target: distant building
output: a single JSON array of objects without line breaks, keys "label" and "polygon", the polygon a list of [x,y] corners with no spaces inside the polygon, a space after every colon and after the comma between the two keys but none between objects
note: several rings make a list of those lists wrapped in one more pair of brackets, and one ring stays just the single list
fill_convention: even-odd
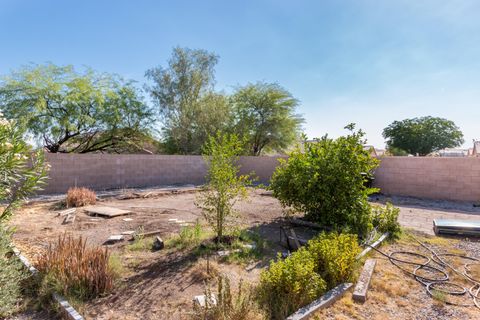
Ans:
[{"label": "distant building", "polygon": [[446,148],[435,153],[433,156],[446,157],[467,157],[469,153],[467,149],[447,148]]},{"label": "distant building", "polygon": [[471,156],[478,157],[480,156],[480,141],[475,141],[474,139],[473,143],[473,147],[471,152]]}]

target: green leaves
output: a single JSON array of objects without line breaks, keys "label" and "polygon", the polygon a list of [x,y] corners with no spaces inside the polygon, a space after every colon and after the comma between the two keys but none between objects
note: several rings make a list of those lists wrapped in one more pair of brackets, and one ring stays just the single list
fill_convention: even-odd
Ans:
[{"label": "green leaves", "polygon": [[223,134],[219,132],[216,136],[210,137],[204,148],[204,159],[208,166],[207,183],[204,191],[199,196],[196,203],[202,210],[204,217],[214,230],[217,235],[217,241],[221,241],[224,234],[225,229],[235,224],[234,216],[237,214],[233,207],[238,200],[247,197],[247,191],[246,186],[252,182],[248,175],[239,175],[238,157],[241,153],[243,144],[235,135],[227,134]]},{"label": "green leaves", "polygon": [[367,196],[375,190],[364,187],[363,173],[368,173],[377,167],[379,161],[371,157],[363,147],[363,131],[354,132],[334,140],[325,136],[313,142],[304,142],[303,149],[298,148],[291,153],[289,158],[281,163],[272,176],[270,187],[283,206],[292,208],[305,214],[307,218],[324,226],[341,230],[346,229],[364,236],[371,227]]},{"label": "green leaves", "polygon": [[295,142],[297,141],[300,135],[301,126],[303,119],[295,113],[298,102],[289,92],[277,84],[260,83],[250,84],[239,88],[231,98],[233,110],[233,129],[238,135],[247,139],[247,154],[257,156],[266,150],[268,151],[283,152]]},{"label": "green leaves", "polygon": [[8,121],[2,118],[0,113],[0,202],[6,203],[5,208],[0,213],[0,223],[12,215],[15,208],[17,208],[28,195],[39,189],[46,178],[48,166],[44,164],[44,158],[43,149],[33,153],[29,147],[22,139],[23,131],[17,123]]},{"label": "green leaves", "polygon": [[153,112],[144,102],[138,90],[132,82],[126,82],[119,78],[111,75],[101,74],[88,70],[82,74],[75,72],[72,66],[62,67],[49,64],[25,67],[5,78],[0,84],[0,107],[9,119],[17,119],[20,123],[25,125],[29,133],[39,140],[43,141],[44,146],[51,152],[77,152],[81,153],[99,151],[113,151],[120,141],[124,142],[133,141],[143,134],[148,134],[153,120]]},{"label": "green leaves", "polygon": [[395,121],[383,130],[383,135],[387,142],[388,149],[393,149],[395,153],[399,153],[398,149],[406,151],[410,154],[424,156],[442,149],[460,146],[464,142],[462,133],[454,122],[446,119],[427,116],[419,118],[407,119],[400,121]]}]

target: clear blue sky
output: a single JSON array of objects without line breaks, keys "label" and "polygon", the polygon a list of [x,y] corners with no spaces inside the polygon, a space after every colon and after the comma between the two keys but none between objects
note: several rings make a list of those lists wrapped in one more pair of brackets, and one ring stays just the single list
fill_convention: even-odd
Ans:
[{"label": "clear blue sky", "polygon": [[260,80],[280,83],[302,102],[299,111],[306,119],[305,130],[310,138],[328,133],[332,136],[342,135],[345,124],[353,122],[366,131],[370,143],[383,148],[382,129],[394,120],[426,115],[439,116],[454,120],[465,134],[466,147],[471,146],[471,139],[480,139],[480,1],[405,0],[371,1],[363,0],[307,1],[254,0],[248,1],[172,1],[99,1],[43,1],[0,0],[0,74],[5,74],[25,64],[50,62],[92,67],[98,71],[113,72],[143,83],[145,69],[165,64],[174,46],[206,49],[220,55],[217,69],[217,88],[230,93],[233,87]]}]

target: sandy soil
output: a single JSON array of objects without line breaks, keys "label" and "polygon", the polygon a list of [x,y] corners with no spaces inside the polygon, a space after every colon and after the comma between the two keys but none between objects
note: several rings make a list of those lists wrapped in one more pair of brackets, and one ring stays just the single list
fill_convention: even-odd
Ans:
[{"label": "sandy soil", "polygon": [[[91,244],[102,245],[110,235],[143,228],[144,232],[159,230],[161,237],[165,239],[178,233],[181,227],[168,219],[176,219],[192,222],[201,217],[201,212],[195,205],[196,189],[188,188],[181,191],[169,190],[145,190],[141,194],[149,197],[143,198],[129,192],[110,194],[98,204],[133,211],[130,215],[107,219],[90,216],[80,209],[73,224],[62,225],[63,218],[57,216],[58,198],[48,199],[25,206],[10,222],[16,229],[13,241],[29,259],[35,262],[36,256],[65,232],[88,239]],[[185,319],[192,309],[192,297],[203,293],[204,285],[199,258],[188,252],[171,250],[132,252],[126,249],[128,240],[107,247],[120,255],[125,271],[120,284],[112,294],[84,305],[80,310],[87,319]],[[460,308],[444,308],[433,302],[426,294],[423,288],[400,272],[379,256],[379,260],[372,289],[371,300],[363,305],[352,304],[349,293],[342,302],[325,311],[322,315],[330,319],[435,319],[474,319],[473,315],[480,316],[475,310],[471,313]],[[240,279],[253,282],[257,280],[261,270],[278,251],[287,251],[280,243],[280,226],[287,224],[282,218],[282,209],[278,201],[263,190],[252,190],[248,201],[238,204],[242,225],[259,233],[269,244],[265,252],[265,258],[247,271],[245,267],[220,261],[217,268],[231,278],[233,287]],[[400,221],[404,226],[428,233],[432,232],[432,218],[450,216],[478,219],[480,210],[467,203],[442,203],[397,197],[389,198],[380,196],[371,200],[380,203],[391,201],[401,209]],[[478,243],[455,241],[456,249],[479,254]],[[296,227],[297,235],[307,239],[314,235],[308,230]],[[402,288],[408,283],[409,292],[398,294],[392,287]],[[124,218],[134,219],[127,222]],[[385,247],[389,250],[397,247]]]}]

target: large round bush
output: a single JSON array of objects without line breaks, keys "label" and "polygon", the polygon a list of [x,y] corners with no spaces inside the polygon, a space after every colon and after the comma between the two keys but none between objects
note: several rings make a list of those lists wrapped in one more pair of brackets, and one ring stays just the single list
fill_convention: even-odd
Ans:
[{"label": "large round bush", "polygon": [[369,151],[364,149],[364,133],[360,130],[354,132],[354,124],[345,127],[350,130],[349,134],[336,139],[332,139],[325,136],[313,142],[305,142],[303,148],[298,148],[292,152],[287,160],[283,160],[273,175],[271,185],[274,195],[283,205],[305,213],[306,219],[337,230],[346,230],[363,235],[371,228],[370,207],[367,201],[368,195],[376,190],[365,187],[365,176],[378,166],[378,160],[370,156]]}]

